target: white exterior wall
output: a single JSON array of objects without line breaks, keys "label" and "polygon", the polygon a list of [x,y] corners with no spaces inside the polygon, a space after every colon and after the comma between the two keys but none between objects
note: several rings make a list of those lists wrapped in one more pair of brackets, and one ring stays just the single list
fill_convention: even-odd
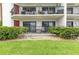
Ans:
[{"label": "white exterior wall", "polygon": [[23,26],[23,21],[20,20],[20,26]]},{"label": "white exterior wall", "polygon": [[75,20],[73,21],[74,27],[79,27],[79,20]]},{"label": "white exterior wall", "polygon": [[75,14],[79,13],[79,7],[73,7],[73,13]]},{"label": "white exterior wall", "polygon": [[58,19],[57,22],[57,26],[60,27],[66,27],[66,22],[63,16],[62,18]]},{"label": "white exterior wall", "polygon": [[13,7],[11,3],[3,3],[2,6],[3,15],[2,13],[3,17],[2,15],[3,20],[2,23],[3,21],[2,25],[5,26],[13,26],[13,21],[11,19],[11,11],[12,7]]},{"label": "white exterior wall", "polygon": [[36,26],[38,27],[42,26],[42,21],[36,21]]},{"label": "white exterior wall", "polygon": [[78,14],[79,12],[79,7],[73,7],[73,12],[74,14]]}]

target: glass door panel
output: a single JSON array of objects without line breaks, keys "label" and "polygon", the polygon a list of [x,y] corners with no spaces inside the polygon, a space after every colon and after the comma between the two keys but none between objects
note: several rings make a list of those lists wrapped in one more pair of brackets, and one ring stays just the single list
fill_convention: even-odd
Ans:
[{"label": "glass door panel", "polygon": [[48,27],[55,27],[55,21],[43,21],[42,24],[43,29],[44,27],[44,32],[47,32],[48,31]]},{"label": "glass door panel", "polygon": [[23,21],[23,26],[26,27],[27,27],[30,29],[27,31],[32,32],[36,32],[36,22],[34,21],[25,21],[24,23]]},{"label": "glass door panel", "polygon": [[30,32],[36,32],[36,22],[30,22]]}]

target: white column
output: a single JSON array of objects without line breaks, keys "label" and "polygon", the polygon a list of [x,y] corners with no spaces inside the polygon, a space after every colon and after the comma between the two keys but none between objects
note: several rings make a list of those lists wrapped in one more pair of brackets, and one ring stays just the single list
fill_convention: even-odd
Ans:
[{"label": "white column", "polygon": [[64,17],[63,21],[64,27],[66,27],[67,15],[67,5],[68,4],[64,3]]},{"label": "white column", "polygon": [[11,19],[11,10],[13,6],[11,3],[3,3],[2,6],[2,13],[3,11],[2,16],[3,19],[2,24],[4,26],[9,26],[9,27],[13,25],[13,21]]}]

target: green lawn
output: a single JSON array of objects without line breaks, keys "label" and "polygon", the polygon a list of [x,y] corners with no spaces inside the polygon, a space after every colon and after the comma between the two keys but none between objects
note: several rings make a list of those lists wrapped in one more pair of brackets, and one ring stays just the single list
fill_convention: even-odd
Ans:
[{"label": "green lawn", "polygon": [[62,55],[67,54],[67,55],[70,54],[79,54],[79,41],[69,40],[59,40],[61,41],[53,40],[25,40],[27,41],[23,40],[25,41],[0,41],[0,54],[12,54],[10,55],[17,54],[15,55],[19,54],[17,55],[21,54],[25,54],[28,55],[26,54],[31,55],[59,55],[64,54]]}]

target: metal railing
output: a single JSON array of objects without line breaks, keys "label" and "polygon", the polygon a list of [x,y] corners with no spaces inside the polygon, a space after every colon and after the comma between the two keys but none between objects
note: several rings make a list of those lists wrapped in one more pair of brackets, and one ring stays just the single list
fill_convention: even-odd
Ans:
[{"label": "metal railing", "polygon": [[73,11],[68,11],[67,9],[67,14],[79,14],[79,12],[74,13]]},{"label": "metal railing", "polygon": [[65,12],[62,10],[58,10],[57,12],[53,11],[40,11],[36,12],[36,11],[29,12],[25,11],[21,11],[21,14],[30,14],[28,15],[35,14],[63,14]]}]

